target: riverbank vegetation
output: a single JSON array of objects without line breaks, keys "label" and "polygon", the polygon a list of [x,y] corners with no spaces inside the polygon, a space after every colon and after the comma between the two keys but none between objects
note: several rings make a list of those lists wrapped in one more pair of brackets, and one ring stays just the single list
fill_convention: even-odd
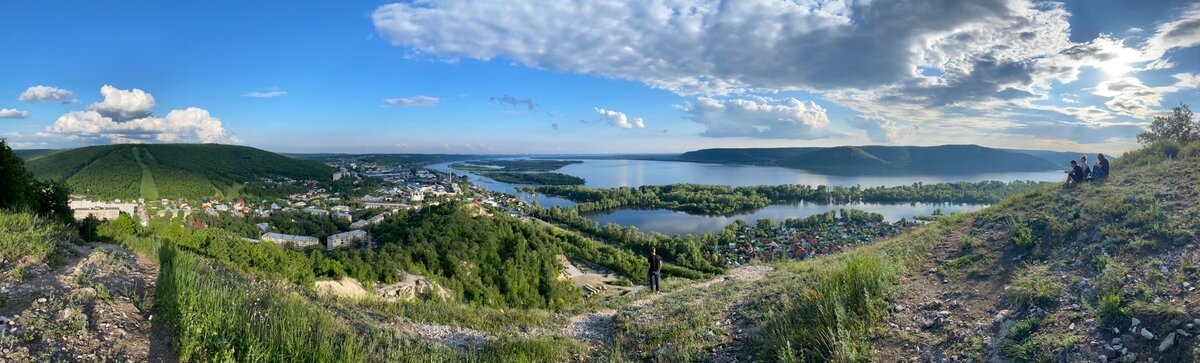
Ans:
[{"label": "riverbank vegetation", "polygon": [[535,185],[584,185],[585,179],[561,173],[541,172],[500,172],[490,171],[488,172],[476,172],[476,174],[504,183],[514,184]]},{"label": "riverbank vegetation", "polygon": [[836,186],[778,185],[740,186],[687,184],[655,185],[636,187],[600,188],[581,186],[548,186],[526,187],[521,190],[565,198],[578,203],[575,207],[581,214],[620,208],[655,209],[666,209],[696,214],[725,215],[754,210],[774,204],[805,202],[843,204],[860,202],[881,203],[919,202],[928,203],[967,203],[982,204],[993,203],[1028,190],[1041,183],[1026,181],[1001,182],[993,181],[926,184],[920,183],[904,186],[882,187]]}]

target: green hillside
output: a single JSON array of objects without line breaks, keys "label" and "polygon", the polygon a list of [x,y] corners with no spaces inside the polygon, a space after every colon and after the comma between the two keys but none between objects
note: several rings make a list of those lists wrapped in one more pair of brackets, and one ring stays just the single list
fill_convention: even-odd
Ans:
[{"label": "green hillside", "polygon": [[45,155],[58,151],[57,149],[24,149],[20,150],[13,150],[14,154],[25,160],[29,160]]},{"label": "green hillside", "polygon": [[908,174],[931,173],[974,173],[1028,171],[1043,171],[1063,168],[1065,159],[1052,161],[1025,151],[995,149],[974,145],[942,145],[925,147],[917,146],[845,146],[822,148],[757,148],[735,149],[708,149],[688,152],[678,156],[681,161],[733,164],[767,165],[788,167],[833,174]]},{"label": "green hillside", "polygon": [[232,196],[240,191],[245,183],[253,182],[265,177],[285,177],[300,180],[310,179],[325,180],[333,173],[332,169],[318,162],[297,159],[249,147],[212,144],[169,144],[135,145],[123,144],[86,147],[60,151],[29,160],[26,166],[38,178],[64,181],[76,193],[107,199],[132,199],[140,197],[155,199],[162,197],[195,199],[216,196]]}]

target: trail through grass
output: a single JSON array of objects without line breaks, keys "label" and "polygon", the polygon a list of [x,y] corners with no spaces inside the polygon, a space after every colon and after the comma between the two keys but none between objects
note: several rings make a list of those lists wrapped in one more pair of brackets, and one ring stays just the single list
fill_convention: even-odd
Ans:
[{"label": "trail through grass", "polygon": [[132,148],[133,155],[142,171],[142,176],[140,186],[140,193],[141,197],[147,200],[155,200],[159,199],[159,194],[151,168],[143,159],[141,155],[144,152],[149,158],[149,151],[143,148]]}]

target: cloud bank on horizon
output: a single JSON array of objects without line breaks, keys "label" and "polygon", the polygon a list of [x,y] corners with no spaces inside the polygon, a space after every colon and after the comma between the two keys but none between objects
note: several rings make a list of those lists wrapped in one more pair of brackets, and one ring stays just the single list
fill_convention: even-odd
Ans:
[{"label": "cloud bank on horizon", "polygon": [[[839,122],[861,132],[872,142],[895,142],[968,136],[1041,137],[1046,142],[1131,142],[1132,131],[1164,108],[1164,95],[1197,88],[1197,66],[1179,67],[1168,57],[1183,48],[1193,52],[1200,41],[1200,4],[1192,4],[1156,25],[1129,29],[1128,34],[1151,33],[1142,37],[1118,38],[1104,33],[1086,41],[1071,41],[1071,15],[1062,3],[1019,0],[806,1],[637,0],[601,2],[558,0],[515,6],[511,2],[488,0],[455,0],[385,4],[371,15],[377,32],[391,44],[442,59],[506,60],[529,67],[633,81],[693,99],[676,106],[685,118],[705,127],[700,136],[806,140],[846,136],[829,129],[830,121],[820,103],[835,103],[860,113]],[[1151,72],[1170,72],[1171,83],[1146,86],[1139,76]],[[1080,104],[1061,90],[1074,88],[1104,101],[1097,104]],[[1098,71],[1109,78],[1097,84],[1077,84],[1083,72]],[[781,92],[805,92],[820,100],[772,97]],[[1100,135],[1079,139],[1081,133]]]}]

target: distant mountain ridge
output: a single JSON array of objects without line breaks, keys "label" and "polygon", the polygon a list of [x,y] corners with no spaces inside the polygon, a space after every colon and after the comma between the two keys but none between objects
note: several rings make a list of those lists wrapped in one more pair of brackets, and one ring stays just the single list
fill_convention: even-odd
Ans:
[{"label": "distant mountain ridge", "polygon": [[704,149],[683,153],[676,159],[680,161],[711,163],[779,166],[833,174],[881,174],[958,173],[1015,172],[1044,171],[1065,168],[1067,161],[1082,154],[1077,153],[1031,150],[997,149],[974,145],[906,146],[891,146],[869,145],[865,146],[758,148],[730,148]]},{"label": "distant mountain ridge", "polygon": [[72,188],[73,193],[108,199],[135,199],[139,197],[155,199],[160,197],[196,199],[217,196],[231,197],[240,194],[246,183],[265,177],[272,178],[284,177],[299,180],[326,180],[332,176],[333,169],[316,161],[302,160],[250,147],[214,144],[116,144],[62,150],[27,159],[26,166],[37,178],[63,181]]}]

